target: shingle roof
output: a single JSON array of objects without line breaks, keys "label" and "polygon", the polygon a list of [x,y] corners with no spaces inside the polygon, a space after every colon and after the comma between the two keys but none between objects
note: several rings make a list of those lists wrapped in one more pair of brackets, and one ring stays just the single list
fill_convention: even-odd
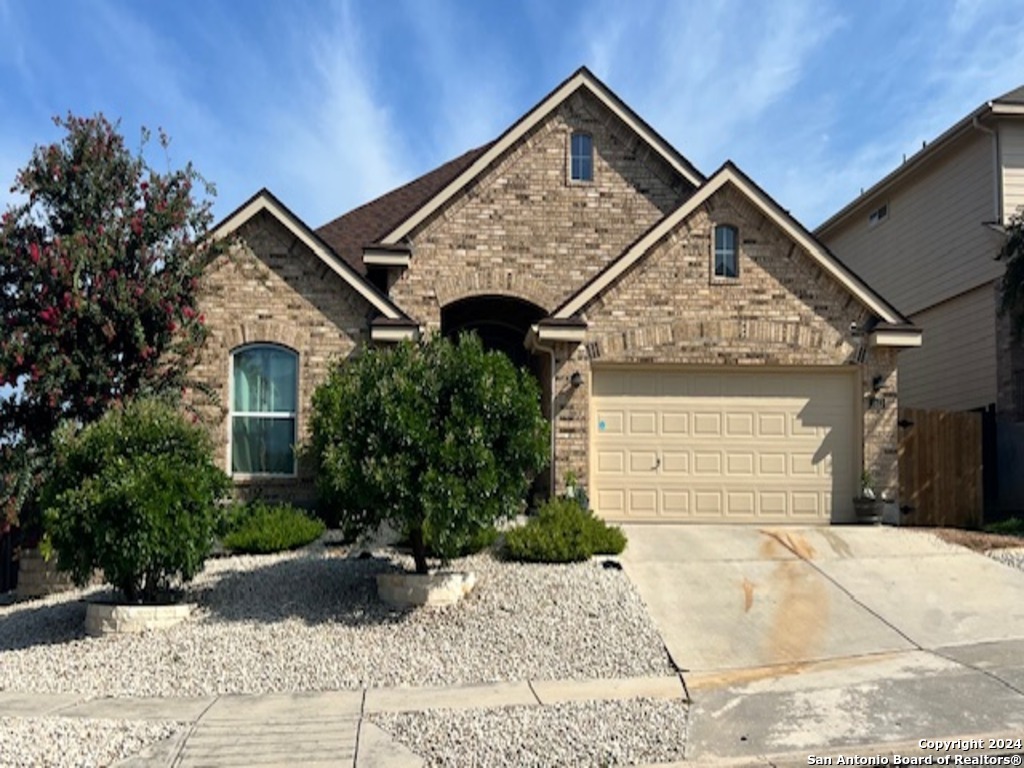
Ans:
[{"label": "shingle roof", "polygon": [[363,247],[375,242],[409,216],[447,185],[492,146],[492,142],[469,151],[414,180],[325,224],[316,230],[317,234],[334,249],[336,253],[361,274],[366,274],[362,256]]},{"label": "shingle roof", "polygon": [[994,101],[999,103],[1016,104],[1024,104],[1024,84],[998,97]]}]

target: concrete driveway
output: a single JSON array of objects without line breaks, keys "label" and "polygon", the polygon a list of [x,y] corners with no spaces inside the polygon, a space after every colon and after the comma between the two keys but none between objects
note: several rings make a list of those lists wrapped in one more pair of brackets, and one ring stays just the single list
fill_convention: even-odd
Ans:
[{"label": "concrete driveway", "polygon": [[629,545],[622,558],[624,569],[641,593],[673,659],[682,672],[693,703],[687,752],[690,759],[759,757],[931,739],[995,734],[1024,739],[1024,573],[921,532],[884,527],[762,527],[627,525]]}]

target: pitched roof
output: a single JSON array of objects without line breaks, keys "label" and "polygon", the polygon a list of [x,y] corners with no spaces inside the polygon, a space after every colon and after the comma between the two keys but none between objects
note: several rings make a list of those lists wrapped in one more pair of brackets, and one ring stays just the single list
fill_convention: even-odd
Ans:
[{"label": "pitched roof", "polygon": [[493,145],[492,142],[481,147],[469,151],[402,186],[342,215],[318,228],[316,232],[349,265],[362,275],[366,273],[362,252],[364,246],[377,242],[381,237],[435,195]]},{"label": "pitched roof", "polygon": [[511,126],[443,187],[379,239],[382,244],[393,244],[402,240],[417,226],[460,191],[476,179],[515,143],[580,89],[585,89],[621,120],[678,174],[696,187],[704,182],[704,177],[691,162],[684,157],[601,81],[585,67],[581,67]]},{"label": "pitched roof", "polygon": [[334,272],[386,318],[412,322],[406,313],[347,263],[316,233],[311,229],[267,189],[263,188],[229,215],[211,230],[210,236],[216,240],[229,236],[261,212],[266,212],[278,221],[303,243]]},{"label": "pitched roof", "polygon": [[570,318],[582,310],[606,288],[702,205],[716,192],[727,184],[732,185],[810,255],[824,271],[842,284],[854,297],[886,323],[896,326],[912,326],[909,320],[873,290],[762,189],[731,162],[727,161],[690,197],[664,217],[623,251],[622,255],[613,261],[552,313],[552,317],[558,319]]},{"label": "pitched roof", "polygon": [[881,179],[818,226],[814,233],[823,238],[827,232],[843,222],[871,201],[874,197],[911,173],[929,160],[960,136],[991,116],[1002,117],[1019,117],[1024,114],[1024,84],[990,101],[985,102],[945,131],[914,154],[904,160],[902,164]]}]

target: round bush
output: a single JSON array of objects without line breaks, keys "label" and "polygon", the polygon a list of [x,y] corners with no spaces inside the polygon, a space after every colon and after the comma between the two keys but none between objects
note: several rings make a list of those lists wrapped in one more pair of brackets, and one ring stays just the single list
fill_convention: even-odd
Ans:
[{"label": "round bush", "polygon": [[619,528],[609,526],[603,521],[597,518],[573,499],[558,498],[547,501],[540,509],[537,516],[525,524],[506,533],[503,552],[507,559],[526,562],[560,563],[585,561],[595,554],[616,555],[621,553],[626,545],[626,537]]},{"label": "round bush", "polygon": [[101,419],[80,430],[65,424],[55,436],[53,472],[43,494],[45,529],[57,553],[58,568],[69,572],[77,584],[84,584],[96,569],[131,602],[159,600],[174,580],[189,581],[200,571],[211,548],[220,512],[216,503],[230,489],[230,480],[213,462],[211,440],[204,429],[188,422],[174,407],[160,400],[144,399],[107,412]]},{"label": "round bush", "polygon": [[221,543],[227,549],[237,553],[265,554],[295,549],[315,541],[324,533],[325,526],[322,521],[311,518],[301,510],[288,504],[269,505],[263,502],[254,502],[236,510]]},{"label": "round bush", "polygon": [[532,478],[548,461],[547,423],[541,414],[539,386],[529,373],[518,369],[501,353],[485,351],[478,337],[466,334],[455,343],[437,335],[420,344],[408,343],[368,350],[362,357],[335,365],[327,381],[314,393],[311,423],[311,449],[322,507],[338,511],[342,529],[353,537],[371,532],[386,521],[395,529],[408,532],[417,571],[427,572],[427,546],[443,561],[453,557],[484,528],[520,512]]}]

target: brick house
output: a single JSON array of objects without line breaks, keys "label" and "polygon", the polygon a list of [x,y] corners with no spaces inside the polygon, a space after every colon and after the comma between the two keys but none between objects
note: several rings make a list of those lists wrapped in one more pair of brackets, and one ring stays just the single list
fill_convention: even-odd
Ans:
[{"label": "brick house", "polygon": [[314,231],[264,189],[218,225],[214,236],[235,238],[229,253],[212,262],[205,274],[203,305],[212,334],[196,373],[221,394],[221,407],[209,406],[226,467],[241,487],[306,498],[310,492],[310,474],[296,462],[292,446],[305,435],[311,393],[325,377],[329,363],[368,345],[471,330],[533,372],[543,391],[542,409],[553,424],[550,482],[560,489],[570,471],[587,486],[596,511],[610,519],[730,522],[839,522],[850,520],[863,466],[872,471],[879,489],[896,493],[896,354],[920,343],[920,332],[730,162],[706,178],[588,70],[578,70],[496,139]]}]

